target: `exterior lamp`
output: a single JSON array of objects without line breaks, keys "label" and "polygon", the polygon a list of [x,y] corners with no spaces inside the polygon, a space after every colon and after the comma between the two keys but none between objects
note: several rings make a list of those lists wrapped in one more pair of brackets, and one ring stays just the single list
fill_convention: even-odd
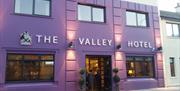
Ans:
[{"label": "exterior lamp", "polygon": [[74,48],[73,42],[69,42],[68,44],[68,48]]},{"label": "exterior lamp", "polygon": [[157,48],[157,51],[161,51],[162,49],[161,45],[160,47]]},{"label": "exterior lamp", "polygon": [[117,48],[118,50],[121,48],[121,44],[120,44],[116,46],[116,50]]}]

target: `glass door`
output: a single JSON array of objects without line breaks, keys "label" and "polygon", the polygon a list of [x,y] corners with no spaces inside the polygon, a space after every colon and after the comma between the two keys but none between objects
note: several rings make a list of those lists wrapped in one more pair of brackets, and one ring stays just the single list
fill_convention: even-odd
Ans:
[{"label": "glass door", "polygon": [[86,83],[87,91],[111,91],[111,87],[112,83],[111,82],[111,56],[86,56],[86,70],[87,72],[86,77],[87,75],[86,79],[87,85]]}]

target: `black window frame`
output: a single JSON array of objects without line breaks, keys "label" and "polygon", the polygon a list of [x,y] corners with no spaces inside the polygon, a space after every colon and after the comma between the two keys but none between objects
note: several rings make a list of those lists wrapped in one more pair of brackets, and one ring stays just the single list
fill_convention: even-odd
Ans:
[{"label": "black window frame", "polygon": [[[80,5],[85,6],[89,6],[91,9],[90,13],[91,11],[91,17],[90,15],[91,20],[89,21],[83,20],[79,20],[78,13],[78,7],[77,9],[77,20],[83,22],[87,22],[100,23],[106,23],[106,7],[104,6],[99,6],[91,4],[78,3],[77,6],[77,7]],[[104,21],[103,22],[99,21],[93,21],[93,8],[103,9],[103,19]]]},{"label": "black window frame", "polygon": [[[135,13],[136,15],[136,25],[128,25],[127,22],[127,15],[125,13],[126,19],[126,25],[125,23],[126,26],[135,27],[139,27],[148,28],[149,26],[149,16],[148,12],[143,12],[130,10],[126,10],[126,13],[129,12]],[[140,26],[138,23],[138,14],[144,14],[145,16],[146,22],[146,26]]]},{"label": "black window frame", "polygon": [[32,10],[32,14],[28,14],[19,12],[20,13],[15,12],[16,6],[16,0],[14,0],[14,13],[15,15],[19,15],[32,16],[46,17],[51,17],[52,15],[52,0],[46,0],[44,1],[49,1],[49,15],[37,14],[35,12],[35,0],[33,0]]},{"label": "black window frame", "polygon": [[[130,56],[126,56],[126,71],[127,77],[128,79],[141,78],[155,78],[155,60],[153,56]],[[135,63],[138,62],[145,63],[141,61],[135,61],[135,58],[137,57],[142,57],[144,62],[147,57],[153,58],[152,59],[151,63],[152,61],[152,66],[153,76],[152,77],[150,76],[137,77],[136,74],[136,69],[135,70],[135,76],[133,77],[128,76],[128,75],[127,71],[128,73],[127,62],[133,62],[134,63],[134,67],[135,69],[136,67]],[[128,61],[127,58],[129,57],[133,58],[133,61]]]},{"label": "black window frame", "polygon": [[[166,22],[166,26],[165,24],[166,30],[166,36],[171,37],[180,37],[180,24],[178,23],[176,23]],[[170,24],[171,26],[172,31],[172,35],[170,36],[167,35],[167,24]],[[175,36],[174,32],[173,25],[177,25],[178,27],[178,31],[179,35],[177,36]]]},{"label": "black window frame", "polygon": [[[32,83],[47,82],[55,82],[55,54],[51,53],[53,54],[46,53],[48,54],[40,54],[34,53],[36,54],[28,53],[23,54],[25,53],[7,53],[6,60],[6,76],[7,74],[7,70],[8,60],[9,62],[8,58],[8,54],[12,55],[10,54],[17,55],[24,55],[22,56],[29,55],[34,55],[39,56],[39,59],[42,59],[40,57],[44,55],[49,55],[53,56],[53,60],[13,60],[14,61],[22,61],[22,63],[26,62],[27,61],[31,61],[31,62],[35,61],[40,63],[41,62],[49,62],[47,61],[52,62],[54,63],[53,66],[53,74],[52,78],[53,76],[52,80],[39,80],[41,79],[35,80],[27,80],[29,81],[23,80],[16,80],[8,81],[7,79],[7,75],[5,78],[5,83]],[[23,70],[23,66],[20,68]],[[23,77],[23,71],[22,74],[21,74]],[[24,57],[22,58],[24,59]],[[12,61],[11,59],[10,61]]]}]

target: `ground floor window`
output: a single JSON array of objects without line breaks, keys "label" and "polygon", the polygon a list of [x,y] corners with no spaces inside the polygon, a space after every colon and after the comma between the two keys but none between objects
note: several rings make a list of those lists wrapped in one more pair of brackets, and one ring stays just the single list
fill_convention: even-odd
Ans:
[{"label": "ground floor window", "polygon": [[170,69],[171,77],[175,77],[175,64],[174,59],[176,58],[173,57],[168,58],[170,59]]},{"label": "ground floor window", "polygon": [[153,57],[151,56],[139,57],[141,56],[127,56],[126,59],[127,77],[130,78],[148,78],[146,77],[150,78],[154,77],[154,64]]},{"label": "ground floor window", "polygon": [[54,54],[18,54],[8,53],[7,56],[6,74],[6,82],[27,82],[44,81],[54,81]]}]

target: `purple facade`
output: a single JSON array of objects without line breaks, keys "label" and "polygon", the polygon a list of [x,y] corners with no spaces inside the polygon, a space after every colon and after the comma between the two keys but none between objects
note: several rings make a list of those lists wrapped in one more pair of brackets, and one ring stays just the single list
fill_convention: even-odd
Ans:
[{"label": "purple facade", "polygon": [[[157,7],[135,3],[118,0],[52,0],[51,7],[51,17],[45,17],[25,15],[15,14],[14,11],[14,0],[0,0],[0,91],[41,91],[78,91],[79,88],[78,83],[79,76],[78,72],[80,68],[85,68],[86,64],[86,55],[107,55],[111,56],[111,66],[112,68],[116,67],[119,68],[120,84],[120,89],[125,90],[143,89],[146,88],[160,87],[164,86],[163,65],[160,51],[153,51],[152,47],[153,48],[157,48],[160,44],[158,40],[160,40],[159,27],[159,22],[158,11]],[[34,53],[36,54],[51,53],[55,53],[54,82],[18,83],[6,83],[5,79],[6,69],[7,53],[27,53],[31,54]],[[154,59],[154,78],[127,78],[126,61],[126,56],[130,56],[147,56],[151,55]],[[105,7],[106,11],[105,13],[106,19],[106,23],[97,23],[78,21],[77,14],[77,7],[78,3],[101,6]],[[126,10],[131,10],[140,12],[144,12],[148,13],[149,23],[149,27],[131,27],[126,25]],[[20,44],[20,34],[26,31],[32,36],[32,45],[24,46]],[[130,47],[128,45],[128,41],[141,41],[148,42],[152,48]],[[48,37],[48,36],[52,37],[51,42],[44,41],[44,37]],[[81,43],[83,39],[88,39],[90,40],[90,44]],[[74,47],[70,48],[67,47],[70,41],[72,42]],[[53,36],[58,37],[55,44],[53,40]],[[36,35],[40,35],[42,36],[40,40],[38,40]],[[117,50],[116,46],[121,44],[121,48]],[[109,40],[113,41],[110,43],[107,41]],[[112,81],[112,90],[114,86]],[[148,46],[147,42],[145,45]]]}]

